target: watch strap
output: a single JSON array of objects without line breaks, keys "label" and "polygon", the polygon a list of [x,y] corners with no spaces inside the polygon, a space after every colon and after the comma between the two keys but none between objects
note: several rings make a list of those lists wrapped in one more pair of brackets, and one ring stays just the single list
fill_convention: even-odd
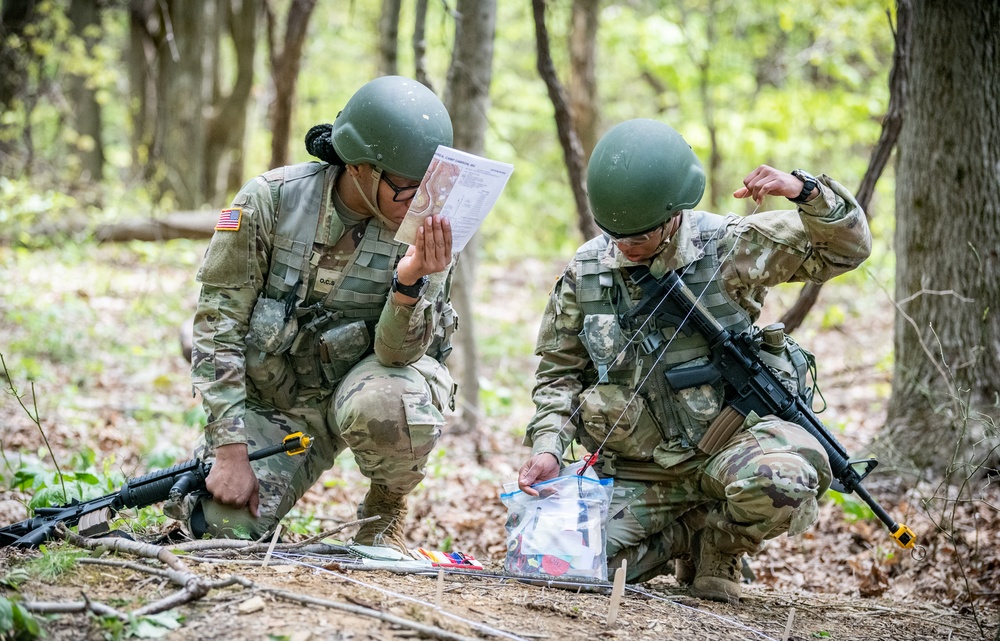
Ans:
[{"label": "watch strap", "polygon": [[790,174],[803,181],[803,187],[799,195],[793,198],[789,198],[792,202],[799,203],[804,203],[812,192],[818,187],[818,182],[815,177],[801,169],[795,169]]},{"label": "watch strap", "polygon": [[394,271],[391,283],[391,291],[400,293],[411,298],[419,298],[423,296],[428,286],[429,280],[426,275],[420,277],[417,282],[411,285],[405,285],[399,282],[398,277],[398,271]]}]

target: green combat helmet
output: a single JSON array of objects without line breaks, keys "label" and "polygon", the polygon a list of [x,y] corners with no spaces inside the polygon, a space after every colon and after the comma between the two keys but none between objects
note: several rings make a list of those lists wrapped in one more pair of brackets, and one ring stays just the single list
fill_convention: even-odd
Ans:
[{"label": "green combat helmet", "polygon": [[670,219],[681,210],[693,207],[699,202],[704,192],[706,180],[700,161],[679,133],[667,125],[650,119],[634,119],[616,125],[600,139],[591,156],[587,170],[588,198],[597,224],[604,230],[618,237],[640,234],[654,229]]},{"label": "green combat helmet", "polygon": [[353,95],[333,123],[332,143],[340,159],[351,165],[367,163],[382,171],[414,180],[421,180],[438,146],[451,146],[453,139],[452,123],[447,110],[435,94],[419,82],[399,76],[384,76],[368,82]]}]

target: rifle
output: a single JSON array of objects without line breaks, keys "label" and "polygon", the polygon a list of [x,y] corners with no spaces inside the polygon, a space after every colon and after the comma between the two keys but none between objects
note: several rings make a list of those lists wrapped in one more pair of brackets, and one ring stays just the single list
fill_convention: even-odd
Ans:
[{"label": "rifle", "polygon": [[773,415],[800,426],[817,439],[827,453],[835,480],[830,488],[842,493],[854,493],[869,506],[878,519],[887,527],[893,539],[903,548],[914,548],[916,536],[905,524],[897,524],[860,483],[878,464],[874,459],[851,460],[846,450],[827,429],[803,399],[787,390],[760,358],[758,345],[748,332],[734,334],[721,325],[701,303],[677,274],[672,272],[656,280],[645,267],[631,269],[631,278],[643,291],[644,296],[634,313],[641,313],[656,300],[657,307],[650,312],[660,314],[659,308],[665,306],[662,315],[676,322],[680,318],[707,340],[712,360],[706,365],[672,370],[665,373],[668,384],[675,390],[722,381],[726,403],[744,417],[753,411],[759,416]]},{"label": "rifle", "polygon": [[[9,546],[30,548],[38,546],[50,539],[57,523],[61,522],[70,527],[80,524],[79,533],[84,536],[93,536],[103,534],[109,531],[108,523],[112,515],[123,509],[145,507],[168,499],[176,501],[193,491],[204,489],[206,479],[211,469],[212,463],[195,459],[127,481],[119,491],[84,502],[75,499],[61,506],[36,508],[32,518],[0,528],[0,548]],[[282,443],[257,450],[249,455],[251,462],[284,452],[291,456],[304,452],[311,446],[312,438],[299,431],[285,437]]]}]

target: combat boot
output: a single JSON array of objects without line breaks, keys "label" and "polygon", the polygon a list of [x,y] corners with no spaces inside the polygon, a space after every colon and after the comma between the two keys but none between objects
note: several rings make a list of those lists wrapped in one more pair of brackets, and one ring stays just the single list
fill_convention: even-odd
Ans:
[{"label": "combat boot", "polygon": [[407,511],[407,495],[390,492],[385,486],[373,482],[359,510],[359,518],[380,517],[380,519],[363,524],[354,538],[354,543],[360,545],[369,545],[395,548],[405,552],[407,548],[403,533],[403,524]]},{"label": "combat boot", "polygon": [[741,596],[740,579],[740,553],[731,553],[718,549],[718,531],[705,528],[696,534],[693,559],[695,571],[691,589],[692,596],[737,605]]},{"label": "combat boot", "polygon": [[689,558],[676,558],[674,561],[674,575],[677,582],[683,586],[690,586],[694,581],[696,574],[696,568],[693,560]]},{"label": "combat boot", "polygon": [[678,548],[675,544],[674,555],[674,576],[679,585],[689,586],[693,583],[696,573],[696,567],[694,557],[694,549],[697,539],[698,533],[706,527],[707,510],[703,505],[686,512],[678,521],[686,527],[683,531],[684,537],[676,540],[685,542]]}]

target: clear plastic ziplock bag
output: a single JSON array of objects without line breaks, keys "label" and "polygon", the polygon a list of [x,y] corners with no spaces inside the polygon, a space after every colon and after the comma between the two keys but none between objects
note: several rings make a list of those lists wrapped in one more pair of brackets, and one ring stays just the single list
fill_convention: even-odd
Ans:
[{"label": "clear plastic ziplock bag", "polygon": [[509,572],[520,574],[607,580],[606,553],[606,523],[613,490],[613,479],[598,479],[590,468],[584,476],[577,475],[578,465],[567,468],[561,476],[533,485],[540,495],[536,497],[527,495],[514,484],[505,484],[500,499],[508,509],[508,517],[505,525],[507,549],[504,568]]}]

